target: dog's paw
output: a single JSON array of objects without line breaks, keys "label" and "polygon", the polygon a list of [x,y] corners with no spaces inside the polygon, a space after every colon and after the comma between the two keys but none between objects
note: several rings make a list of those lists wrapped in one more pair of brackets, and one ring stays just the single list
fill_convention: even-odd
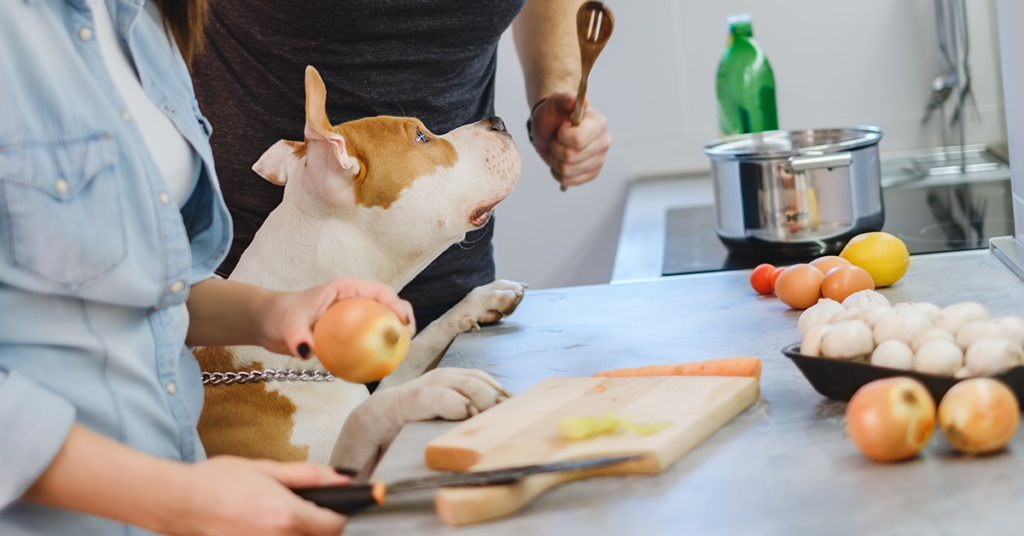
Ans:
[{"label": "dog's paw", "polygon": [[454,368],[439,368],[428,372],[419,378],[403,386],[396,388],[405,390],[402,412],[407,416],[407,420],[428,420],[440,418],[446,420],[464,420],[507,399],[510,395],[502,386],[487,373],[476,369]]},{"label": "dog's paw", "polygon": [[461,331],[468,331],[479,328],[481,324],[493,323],[513,313],[523,298],[527,284],[514,282],[506,280],[497,280],[492,283],[475,288],[455,307],[458,312],[458,324]]}]

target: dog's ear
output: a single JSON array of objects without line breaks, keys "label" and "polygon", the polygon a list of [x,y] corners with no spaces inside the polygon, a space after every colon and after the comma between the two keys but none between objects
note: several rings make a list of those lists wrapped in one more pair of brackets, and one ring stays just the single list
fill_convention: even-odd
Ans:
[{"label": "dog's ear", "polygon": [[324,83],[317,70],[311,66],[307,66],[305,73],[306,109],[306,119],[305,134],[307,141],[314,140],[325,140],[331,142],[335,150],[333,154],[343,169],[355,172],[358,168],[358,161],[347,152],[344,138],[332,129],[326,114],[326,89]]},{"label": "dog's ear", "polygon": [[252,166],[252,170],[268,181],[279,186],[283,186],[287,183],[290,173],[305,155],[306,147],[305,143],[285,140],[280,140],[264,153],[256,163]]}]

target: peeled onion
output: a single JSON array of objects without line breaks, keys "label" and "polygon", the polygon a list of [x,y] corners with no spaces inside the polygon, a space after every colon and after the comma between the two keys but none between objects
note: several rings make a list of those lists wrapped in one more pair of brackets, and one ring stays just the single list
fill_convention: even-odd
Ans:
[{"label": "peeled onion", "polygon": [[928,442],[933,432],[936,414],[934,401],[925,387],[918,381],[905,377],[896,377],[871,382],[860,388],[851,398],[846,411],[846,421],[847,433],[863,454],[875,460],[885,462],[905,459],[918,453]]},{"label": "peeled onion", "polygon": [[938,409],[939,424],[944,434],[955,449],[966,454],[980,454],[998,451],[1006,446],[1016,434],[1020,419],[1020,411],[1018,402],[1012,391],[1002,382],[989,378],[975,378],[962,381],[954,385],[943,397]]}]

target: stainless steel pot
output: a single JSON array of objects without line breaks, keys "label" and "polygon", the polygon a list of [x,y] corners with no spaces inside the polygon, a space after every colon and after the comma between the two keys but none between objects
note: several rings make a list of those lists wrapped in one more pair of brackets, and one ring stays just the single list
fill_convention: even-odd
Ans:
[{"label": "stainless steel pot", "polygon": [[712,161],[715,196],[715,226],[717,234],[730,253],[746,256],[777,257],[807,257],[838,253],[849,239],[861,233],[881,229],[884,221],[878,148],[883,133],[877,127],[863,126],[848,128],[765,132],[727,137],[708,144],[703,148]]}]

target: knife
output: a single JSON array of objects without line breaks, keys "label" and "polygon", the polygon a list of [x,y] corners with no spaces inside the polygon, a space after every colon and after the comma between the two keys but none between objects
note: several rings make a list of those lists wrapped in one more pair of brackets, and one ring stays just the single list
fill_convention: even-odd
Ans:
[{"label": "knife", "polygon": [[387,495],[400,493],[449,487],[503,485],[517,482],[528,476],[536,474],[597,468],[640,459],[644,455],[630,455],[587,459],[525,466],[487,471],[463,473],[454,473],[402,480],[389,484],[381,482],[363,484],[297,489],[291,490],[301,497],[319,506],[344,514],[351,514],[374,505],[383,504]]}]

